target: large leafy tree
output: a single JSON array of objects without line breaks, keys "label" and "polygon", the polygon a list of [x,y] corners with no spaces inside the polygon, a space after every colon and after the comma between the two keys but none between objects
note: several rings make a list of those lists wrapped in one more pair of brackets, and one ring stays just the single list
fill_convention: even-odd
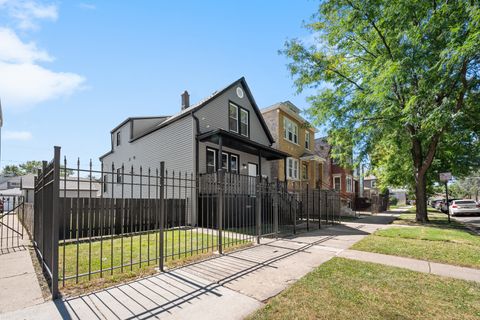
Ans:
[{"label": "large leafy tree", "polygon": [[38,169],[41,169],[42,167],[42,162],[40,161],[32,160],[21,164],[19,166],[23,173],[23,174],[32,173],[37,173]]},{"label": "large leafy tree", "polygon": [[[376,0],[325,0],[320,3],[319,9],[307,26],[314,36],[314,43],[297,40],[288,41],[283,51],[291,60],[288,66],[298,90],[316,89],[316,93],[308,99],[311,104],[310,113],[317,123],[328,127],[331,142],[347,157],[348,151],[354,149],[362,156],[371,158],[373,166],[387,178],[399,184],[410,184],[415,191],[417,201],[416,213],[418,221],[427,222],[426,198],[427,187],[434,178],[433,166],[438,170],[450,169],[462,171],[478,164],[479,141],[480,123],[480,13],[477,1],[460,0],[456,1],[422,1],[408,0],[398,1]],[[474,157],[465,156],[470,152]],[[457,161],[465,166],[456,165]]]}]

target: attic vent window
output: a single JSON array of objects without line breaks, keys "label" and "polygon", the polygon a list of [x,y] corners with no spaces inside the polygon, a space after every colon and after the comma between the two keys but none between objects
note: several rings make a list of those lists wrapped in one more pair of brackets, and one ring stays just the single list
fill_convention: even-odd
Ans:
[{"label": "attic vent window", "polygon": [[236,89],[236,93],[239,98],[243,98],[244,97],[244,93],[241,87],[237,87]]},{"label": "attic vent window", "polygon": [[119,146],[121,142],[121,135],[119,130],[116,134],[116,145]]}]

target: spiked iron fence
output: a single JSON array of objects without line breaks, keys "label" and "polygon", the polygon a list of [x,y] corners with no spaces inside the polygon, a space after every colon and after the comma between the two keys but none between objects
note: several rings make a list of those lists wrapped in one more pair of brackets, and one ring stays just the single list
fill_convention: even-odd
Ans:
[{"label": "spiked iron fence", "polygon": [[189,173],[167,170],[162,162],[155,168],[115,166],[94,170],[90,160],[87,169],[82,169],[79,160],[75,167],[69,167],[66,158],[61,166],[59,147],[55,147],[55,157],[50,163],[44,162],[35,183],[34,244],[51,285],[52,296],[57,297],[59,286],[67,286],[128,272],[138,272],[146,268],[158,267],[161,271],[199,255],[217,252],[221,254],[226,250],[259,242],[261,237],[314,229],[338,220],[340,202],[338,194],[330,191],[304,188],[292,192],[286,190],[284,183],[263,178],[234,174],[220,170],[214,173],[196,175]]}]

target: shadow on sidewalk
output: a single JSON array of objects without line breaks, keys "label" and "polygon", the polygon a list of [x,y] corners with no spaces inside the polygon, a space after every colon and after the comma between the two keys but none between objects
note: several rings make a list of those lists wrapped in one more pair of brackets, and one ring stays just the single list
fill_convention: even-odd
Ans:
[{"label": "shadow on sidewalk", "polygon": [[369,233],[358,229],[362,226],[353,227],[342,225],[335,225],[327,228],[276,239],[262,238],[262,244],[214,257],[162,273],[81,296],[55,301],[56,307],[63,319],[100,319],[104,318],[127,319],[144,319],[152,317],[166,317],[171,316],[174,309],[180,310],[192,305],[195,302],[206,303],[209,298],[211,303],[226,303],[221,299],[228,290],[223,286],[250,275],[263,268],[269,268],[276,269],[275,263],[301,253],[308,253],[309,249],[341,235],[365,235]]}]

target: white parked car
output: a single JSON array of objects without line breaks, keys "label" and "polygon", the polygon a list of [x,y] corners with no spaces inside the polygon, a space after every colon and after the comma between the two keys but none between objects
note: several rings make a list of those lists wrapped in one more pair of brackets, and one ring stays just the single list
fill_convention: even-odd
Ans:
[{"label": "white parked car", "polygon": [[450,205],[449,208],[450,213],[452,216],[464,214],[466,215],[469,214],[480,214],[480,205],[478,204],[473,200],[468,199],[465,199],[461,200],[453,200]]}]

